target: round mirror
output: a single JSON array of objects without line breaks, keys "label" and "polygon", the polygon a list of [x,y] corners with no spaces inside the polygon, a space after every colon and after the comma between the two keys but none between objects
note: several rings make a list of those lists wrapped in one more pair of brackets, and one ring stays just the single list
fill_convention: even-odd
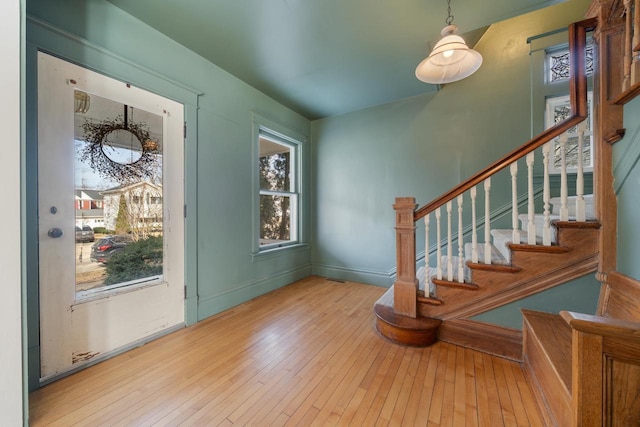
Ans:
[{"label": "round mirror", "polygon": [[103,152],[107,158],[116,163],[124,165],[134,164],[142,157],[143,151],[143,147],[141,142],[135,134],[125,129],[115,129],[104,136],[101,146]]}]

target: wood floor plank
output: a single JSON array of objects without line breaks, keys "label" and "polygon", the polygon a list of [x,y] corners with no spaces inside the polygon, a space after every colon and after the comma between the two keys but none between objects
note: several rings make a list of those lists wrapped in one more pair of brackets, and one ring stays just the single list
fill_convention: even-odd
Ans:
[{"label": "wood floor plank", "polygon": [[432,347],[428,347],[419,353],[418,365],[412,387],[408,392],[408,396],[406,408],[404,412],[403,424],[408,425],[415,425],[417,422],[418,418],[417,418],[420,407],[424,384],[425,384],[429,363],[430,356],[432,352]]},{"label": "wood floor plank", "polygon": [[436,374],[428,418],[428,422],[440,425],[443,408],[444,393],[445,387],[448,355],[450,347],[451,346],[442,344],[440,347],[439,357],[438,357]]},{"label": "wood floor plank", "polygon": [[496,382],[503,421],[505,425],[513,426],[517,425],[513,406],[509,392],[507,382],[501,365],[497,359],[493,359],[491,362]]},{"label": "wood floor plank", "polygon": [[407,411],[407,407],[409,399],[418,371],[422,351],[415,349],[410,349],[411,360],[409,365],[408,370],[400,389],[390,420],[390,425],[402,425]]},{"label": "wood floor plank", "polygon": [[503,363],[503,360],[495,360],[502,370],[504,375],[512,406],[517,425],[520,426],[527,427],[529,423],[525,408],[522,402],[522,397],[519,390],[518,385],[510,364]]},{"label": "wood floor plank", "polygon": [[447,427],[453,426],[454,416],[455,394],[456,361],[456,346],[449,346],[448,353],[445,378],[445,383],[442,402],[440,426]]},{"label": "wood floor plank", "polygon": [[30,424],[34,426],[75,426],[254,425],[435,426],[463,426],[541,425],[541,418],[529,384],[517,363],[442,342],[427,348],[407,348],[388,342],[375,331],[372,306],[386,289],[354,283],[341,283],[318,277],[309,277],[233,308],[192,326],[173,333],[41,388],[30,395]]},{"label": "wood floor plank", "polygon": [[470,349],[465,349],[465,403],[466,407],[465,418],[465,426],[472,427],[478,426],[478,415],[476,381],[474,358],[474,352]]},{"label": "wood floor plank", "polygon": [[454,385],[454,412],[453,425],[464,427],[466,422],[466,399],[467,395],[466,388],[466,374],[465,353],[464,348],[458,347],[456,350],[456,373]]},{"label": "wood floor plank", "polygon": [[515,377],[517,382],[522,402],[525,408],[529,422],[531,426],[542,426],[545,424],[540,413],[531,389],[527,380],[526,376],[522,367],[518,365],[511,365]]},{"label": "wood floor plank", "polygon": [[[355,408],[355,413],[351,422],[355,425],[364,425],[364,421],[367,416],[372,414],[374,410],[372,407],[380,389],[381,388],[388,373],[393,372],[393,367],[396,360],[399,362],[403,355],[396,354],[400,352],[400,347],[396,346],[392,346],[388,348],[388,352],[375,370],[375,375],[370,381],[364,380],[359,386],[367,391],[366,392],[358,408]],[[377,418],[377,412],[374,417]]]},{"label": "wood floor plank", "polygon": [[428,422],[431,405],[432,405],[433,395],[435,388],[436,375],[441,345],[435,345],[435,346],[431,346],[428,355],[427,368],[424,382],[422,386],[422,392],[420,396],[420,401],[418,405],[418,410],[415,418],[417,422],[423,425]]}]

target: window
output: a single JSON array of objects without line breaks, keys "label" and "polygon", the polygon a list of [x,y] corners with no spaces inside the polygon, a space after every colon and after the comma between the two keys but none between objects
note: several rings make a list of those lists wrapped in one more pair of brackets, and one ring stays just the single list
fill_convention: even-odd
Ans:
[{"label": "window", "polygon": [[[564,121],[570,114],[569,89],[570,66],[571,58],[569,54],[566,29],[561,29],[529,38],[531,62],[531,91],[532,121],[531,136],[536,135],[560,122]],[[588,101],[588,107],[582,155],[584,172],[592,172],[594,163],[593,138],[593,94],[592,89],[593,85],[594,61],[597,51],[588,35],[585,51],[585,69],[587,77]],[[566,149],[567,172],[576,174],[578,163],[578,137],[577,126],[568,131],[568,139]],[[559,174],[561,167],[561,156],[559,140],[557,137],[551,144],[551,155],[549,161],[549,174]]]},{"label": "window", "polygon": [[[546,103],[545,126],[548,128],[566,119],[570,113],[570,104],[569,95],[547,98]],[[582,149],[583,153],[583,171],[593,171],[593,138],[592,125],[593,91],[588,91],[588,103],[586,125],[584,136]],[[568,132],[568,138],[565,156],[567,171],[577,170],[578,160],[578,131],[577,126],[572,128]],[[550,173],[560,173],[561,167],[561,156],[559,139],[557,138],[553,141],[549,169]]]},{"label": "window", "polygon": [[[546,56],[547,70],[548,70],[547,77],[549,83],[555,83],[569,80],[570,72],[570,58],[568,48],[562,49],[549,49]],[[588,44],[585,49],[585,61],[586,75],[589,76],[593,74],[593,67],[594,53],[592,44]]]},{"label": "window", "polygon": [[299,242],[298,230],[299,208],[299,142],[285,137],[267,129],[260,128],[258,134],[259,219],[259,230],[258,243],[260,250],[280,247]]}]

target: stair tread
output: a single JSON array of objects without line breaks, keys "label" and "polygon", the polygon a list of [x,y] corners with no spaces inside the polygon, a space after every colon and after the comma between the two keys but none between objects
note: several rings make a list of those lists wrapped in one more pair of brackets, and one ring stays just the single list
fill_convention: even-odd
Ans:
[{"label": "stair tread", "polygon": [[[508,265],[509,263],[495,245],[491,244],[491,264],[501,264]],[[484,263],[485,247],[484,243],[478,243],[477,247],[478,255],[478,263]],[[472,243],[466,243],[464,247],[465,255],[465,259],[468,261],[472,261]]]},{"label": "stair tread", "polygon": [[464,282],[452,281],[444,279],[440,280],[436,278],[432,278],[432,280],[436,285],[449,287],[466,289],[473,290],[478,290],[478,285],[468,282]]},{"label": "stair tread", "polygon": [[[457,281],[458,277],[459,257],[453,255],[452,260],[452,274],[451,281]],[[441,262],[442,272],[442,280],[449,280],[448,275],[448,261],[447,256],[442,256]],[[437,277],[437,267],[429,267],[428,276],[430,285],[434,285],[432,279]],[[470,271],[466,264],[465,260],[463,258],[464,282],[470,282]],[[434,286],[431,286],[431,290],[435,292]],[[434,292],[432,292],[433,297]]]},{"label": "stair tread", "polygon": [[[513,234],[513,229],[495,229],[490,231],[494,238],[508,239],[507,242],[514,243],[512,238]],[[527,231],[519,230],[520,238],[520,244],[527,244],[528,239],[528,235]],[[536,236],[536,245],[542,245],[542,236]]]}]

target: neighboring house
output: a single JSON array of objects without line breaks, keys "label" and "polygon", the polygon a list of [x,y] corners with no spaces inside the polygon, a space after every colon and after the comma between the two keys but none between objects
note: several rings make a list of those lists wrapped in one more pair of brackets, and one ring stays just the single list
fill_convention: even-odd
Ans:
[{"label": "neighboring house", "polygon": [[124,198],[124,205],[126,209],[124,216],[130,228],[134,233],[137,231],[156,231],[161,230],[163,210],[162,205],[162,186],[143,181],[133,184],[115,187],[101,192],[104,203],[104,227],[109,230],[115,230],[117,234],[123,230],[117,230],[118,216],[122,205],[121,198]]},{"label": "neighboring house", "polygon": [[89,226],[93,228],[98,227],[104,227],[103,204],[103,197],[99,190],[77,189],[75,194],[76,227]]}]

